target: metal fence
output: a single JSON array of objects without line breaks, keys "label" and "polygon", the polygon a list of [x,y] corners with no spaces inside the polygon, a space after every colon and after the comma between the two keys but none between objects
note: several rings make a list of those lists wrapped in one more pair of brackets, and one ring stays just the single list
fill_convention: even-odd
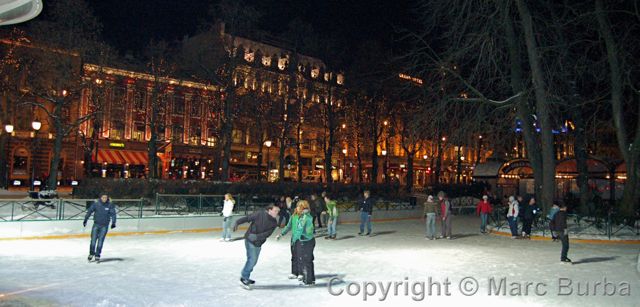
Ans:
[{"label": "metal fence", "polygon": [[[571,234],[576,235],[590,235],[607,236],[610,240],[612,236],[619,235],[623,230],[636,235],[634,236],[640,236],[640,219],[637,218],[629,223],[627,221],[617,222],[610,214],[606,217],[583,216],[576,214],[567,214],[568,227]],[[532,233],[541,232],[543,236],[551,236],[550,220],[544,215],[539,214],[534,217],[532,224]],[[491,224],[497,228],[509,228],[508,222],[505,214],[499,210],[495,210],[490,216]],[[518,218],[518,222],[519,226],[518,233],[522,233],[522,219]]]},{"label": "metal fence", "polygon": [[[0,202],[0,221],[40,221],[63,220],[79,220],[83,219],[91,203],[95,201],[91,199],[47,199],[43,200],[39,199],[35,200],[31,199],[2,199]],[[142,217],[146,203],[144,199],[114,199],[113,201],[117,206],[118,218],[138,218]]]},{"label": "metal fence", "polygon": [[[218,215],[222,213],[224,195],[211,195],[199,194],[195,195],[175,194],[156,194],[153,199],[112,199],[111,201],[116,205],[118,218],[137,218],[171,216],[177,216]],[[0,199],[0,222],[9,221],[79,220],[84,218],[88,208],[95,199]],[[241,214],[248,214],[272,204],[273,200],[266,198],[237,196],[234,212]],[[415,202],[378,201],[374,206],[374,210],[410,210],[415,209]],[[359,206],[357,202],[338,202],[338,209],[342,212],[357,212]]]}]

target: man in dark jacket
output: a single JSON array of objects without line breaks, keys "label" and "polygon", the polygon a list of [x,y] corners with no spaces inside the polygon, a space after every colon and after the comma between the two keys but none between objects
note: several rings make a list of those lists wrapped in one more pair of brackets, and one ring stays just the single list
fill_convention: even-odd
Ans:
[{"label": "man in dark jacket", "polygon": [[556,232],[558,238],[562,243],[561,258],[561,262],[566,263],[571,263],[571,260],[567,256],[569,248],[569,242],[567,224],[567,208],[565,204],[561,204],[559,211],[555,215],[553,219],[550,224],[553,231]]},{"label": "man in dark jacket", "polygon": [[370,196],[370,191],[366,190],[363,192],[364,198],[359,202],[360,220],[361,220],[360,227],[360,231],[357,235],[363,235],[364,231],[365,223],[367,226],[367,231],[366,235],[370,235],[372,227],[371,222],[371,218],[372,214],[373,206],[375,202]]},{"label": "man in dark jacket", "polygon": [[93,213],[94,217],[94,223],[92,229],[91,235],[90,252],[87,260],[90,261],[95,257],[96,262],[100,261],[102,247],[108,230],[110,220],[112,229],[116,227],[116,211],[115,206],[111,203],[107,193],[102,193],[99,199],[93,203],[91,205],[88,209],[83,222],[83,226],[85,227],[89,218]]},{"label": "man in dark jacket", "polygon": [[262,246],[277,227],[277,219],[280,209],[274,205],[270,205],[264,210],[259,210],[247,216],[241,218],[236,221],[234,227],[234,231],[238,230],[239,225],[250,222],[250,225],[244,236],[247,259],[244,267],[241,272],[241,276],[240,280],[243,286],[248,289],[256,282],[250,279],[250,275],[257,263]]}]

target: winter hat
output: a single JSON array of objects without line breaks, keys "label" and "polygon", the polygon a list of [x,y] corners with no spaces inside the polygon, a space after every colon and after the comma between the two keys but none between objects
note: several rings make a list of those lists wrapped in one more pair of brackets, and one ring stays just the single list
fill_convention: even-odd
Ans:
[{"label": "winter hat", "polygon": [[427,199],[428,202],[433,202],[434,201],[434,197],[431,195],[429,195]]},{"label": "winter hat", "polygon": [[515,197],[513,196],[509,196],[509,202],[514,202],[515,201]]},{"label": "winter hat", "polygon": [[484,200],[488,200],[488,196],[487,195],[483,195],[482,197]]},{"label": "winter hat", "polygon": [[446,195],[447,194],[443,191],[440,191],[440,193],[439,191],[437,195],[439,199],[441,196],[443,199]]}]

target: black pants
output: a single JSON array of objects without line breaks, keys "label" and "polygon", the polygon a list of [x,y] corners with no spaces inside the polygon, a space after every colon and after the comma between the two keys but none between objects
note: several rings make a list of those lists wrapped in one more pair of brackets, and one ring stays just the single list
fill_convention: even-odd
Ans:
[{"label": "black pants", "polygon": [[297,241],[295,244],[297,251],[296,251],[298,262],[298,270],[303,276],[303,283],[308,284],[315,282],[314,262],[313,264],[314,257],[313,253],[315,246],[315,239],[312,239],[308,241]]},{"label": "black pants", "polygon": [[569,239],[568,234],[565,234],[563,230],[562,232],[558,234],[558,237],[562,244],[561,256],[561,260],[563,260],[567,259],[567,256],[569,248]]},{"label": "black pants", "polygon": [[323,227],[322,224],[321,212],[315,212],[313,215],[313,222],[315,226],[316,220],[317,220],[318,227],[321,228]]},{"label": "black pants", "polygon": [[291,244],[291,256],[292,254],[291,261],[291,274],[296,276],[301,275],[299,269],[297,249],[297,241],[296,244]]},{"label": "black pants", "polygon": [[523,232],[530,236],[531,233],[532,225],[533,221],[532,219],[523,219]]}]

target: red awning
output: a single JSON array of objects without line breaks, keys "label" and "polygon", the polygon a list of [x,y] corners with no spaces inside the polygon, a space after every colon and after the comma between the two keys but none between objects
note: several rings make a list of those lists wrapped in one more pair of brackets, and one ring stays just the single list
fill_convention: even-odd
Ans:
[{"label": "red awning", "polygon": [[148,160],[147,153],[140,151],[128,151],[118,150],[102,149],[98,151],[98,163],[118,164],[141,165],[148,165]]},{"label": "red awning", "polygon": [[126,162],[127,163],[131,165],[147,165],[148,163],[148,155],[146,152],[138,151],[120,151],[119,153],[121,154]]},{"label": "red awning", "polygon": [[125,164],[124,159],[119,153],[118,151],[114,150],[100,149],[98,152],[98,159],[97,159],[99,163],[118,164]]}]

